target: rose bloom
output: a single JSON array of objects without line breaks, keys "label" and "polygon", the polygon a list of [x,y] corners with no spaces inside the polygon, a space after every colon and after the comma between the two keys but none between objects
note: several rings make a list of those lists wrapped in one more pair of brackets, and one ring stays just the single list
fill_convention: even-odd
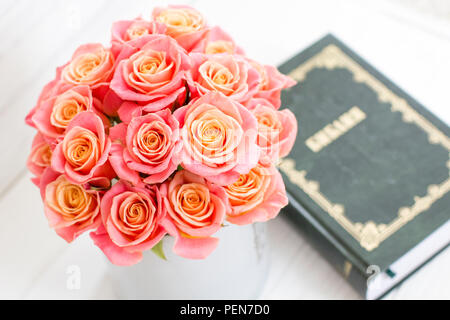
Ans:
[{"label": "rose bloom", "polygon": [[60,175],[49,168],[43,174],[40,186],[42,199],[44,203],[45,213],[51,228],[55,229],[56,233],[69,243],[86,231],[97,228],[101,224],[100,213],[100,196],[98,191],[92,190],[82,185],[74,184],[67,179],[64,175]]},{"label": "rose bloom", "polygon": [[285,187],[281,176],[277,169],[272,166],[265,167],[259,164],[247,174],[241,175],[239,179],[234,183],[225,187],[231,209],[227,216],[227,221],[237,225],[244,225],[251,224],[255,222],[264,222],[276,217],[282,208],[288,204],[288,199],[286,195]]},{"label": "rose bloom", "polygon": [[219,230],[225,217],[227,199],[224,189],[220,187],[207,182],[204,178],[184,170],[177,172],[172,180],[167,182],[161,186],[161,193],[164,198],[165,206],[167,210],[168,218],[163,223],[164,227],[168,233],[175,237],[176,241],[173,249],[176,254],[189,259],[204,259],[218,246],[218,239],[210,237]]},{"label": "rose bloom", "polygon": [[114,66],[114,57],[110,50],[105,48],[100,44],[87,44],[79,47],[74,53],[70,62],[64,68],[61,76],[63,82],[73,85],[88,85],[95,88],[110,81]]},{"label": "rose bloom", "polygon": [[152,14],[153,20],[163,24],[166,26],[166,34],[173,38],[185,49],[189,51],[204,37],[208,30],[206,26],[205,20],[201,14],[196,10],[188,6],[178,6],[172,5],[165,8],[155,8]]},{"label": "rose bloom", "polygon": [[165,25],[152,21],[147,21],[140,18],[132,20],[125,20],[114,22],[112,28],[112,43],[116,42],[122,44],[139,38],[147,35],[156,34],[160,34],[164,33],[165,29]]},{"label": "rose bloom", "polygon": [[[35,113],[32,118],[32,120],[36,127],[41,133],[48,138],[53,139],[57,138],[63,134],[71,121],[76,115],[84,111],[92,111],[103,117],[94,106],[94,105],[101,109],[101,102],[97,99],[92,97],[92,92],[88,86],[76,86],[62,93],[44,101],[39,109]],[[106,118],[103,122],[107,123]]]},{"label": "rose bloom", "polygon": [[67,128],[63,139],[56,147],[53,153],[52,162],[52,168],[56,171],[65,174],[67,179],[78,184],[83,184],[89,182],[101,186],[109,186],[111,178],[116,176],[108,161],[108,154],[112,143],[105,133],[105,128],[101,118],[93,112],[86,111],[79,114],[73,119]]},{"label": "rose bloom", "polygon": [[169,110],[166,109],[158,112],[134,118],[131,121],[128,125],[124,123],[117,125],[111,129],[111,138],[114,140],[118,139],[120,143],[113,143],[110,155],[110,163],[120,178],[130,181],[135,185],[141,185],[141,174],[148,176],[142,180],[146,184],[162,183],[176,170],[180,162],[178,155],[182,145],[179,135],[179,123]]},{"label": "rose bloom", "polygon": [[193,100],[186,106],[177,109],[174,113],[182,128],[181,135],[183,141],[182,165],[185,169],[204,177],[210,181],[219,185],[226,185],[232,183],[238,179],[240,174],[245,174],[257,164],[260,152],[256,143],[257,135],[257,121],[250,111],[238,103],[218,93],[211,92],[197,99]]},{"label": "rose bloom", "polygon": [[193,48],[191,52],[195,52],[207,54],[221,54],[225,53],[230,54],[237,54],[244,55],[244,51],[236,45],[233,39],[225,32],[219,27],[212,27],[208,32],[206,36]]},{"label": "rose bloom", "polygon": [[165,215],[165,211],[162,202],[159,190],[155,185],[144,188],[133,187],[125,181],[118,181],[109,191],[105,193],[101,203],[101,209],[102,225],[94,232],[90,234],[94,242],[105,254],[110,261],[114,264],[124,266],[128,266],[138,263],[142,258],[142,252],[150,249],[160,242],[166,233],[160,224]]},{"label": "rose bloom", "polygon": [[259,73],[245,60],[241,57],[227,54],[213,55],[191,54],[193,65],[191,75],[188,79],[188,83],[193,96],[203,95],[209,92],[219,92],[228,97],[239,102],[244,102],[250,99],[257,93],[260,80]]},{"label": "rose bloom", "polygon": [[172,39],[164,35],[153,35],[134,40],[134,48],[125,48],[126,53],[122,52],[120,55],[122,59],[118,65],[111,83],[111,88],[122,100],[134,101],[138,102],[143,106],[143,110],[147,112],[154,112],[168,107],[181,97],[185,99],[185,83],[186,73],[191,67],[190,60],[188,56],[180,46]]},{"label": "rose bloom", "polygon": [[52,151],[50,146],[45,140],[41,133],[38,132],[33,139],[31,151],[29,156],[27,160],[27,166],[31,173],[35,175],[31,180],[35,185],[39,186],[40,179],[46,168],[48,168],[51,164]]},{"label": "rose bloom", "polygon": [[269,65],[262,65],[256,62],[250,60],[250,64],[257,70],[260,75],[261,80],[259,85],[258,90],[254,97],[257,98],[263,98],[267,100],[277,109],[279,109],[281,105],[281,91],[288,88],[292,87],[296,85],[296,81],[287,76],[280,73],[276,67]]},{"label": "rose bloom", "polygon": [[264,163],[275,162],[280,158],[287,156],[290,152],[295,142],[298,129],[296,117],[290,110],[286,109],[278,112],[266,99],[252,99],[247,106],[256,118],[258,122],[258,136],[257,143],[262,151],[260,161]]},{"label": "rose bloom", "polygon": [[57,93],[62,85],[60,81],[61,76],[64,66],[56,68],[56,73],[55,78],[46,84],[42,90],[40,94],[36,104],[32,109],[27,115],[25,119],[26,124],[32,127],[37,128],[32,120],[32,118],[36,112],[41,106],[44,101],[50,98]]}]

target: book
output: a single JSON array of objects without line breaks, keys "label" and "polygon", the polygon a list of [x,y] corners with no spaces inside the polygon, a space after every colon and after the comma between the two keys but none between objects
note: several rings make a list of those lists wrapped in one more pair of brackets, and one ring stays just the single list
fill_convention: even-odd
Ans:
[{"label": "book", "polygon": [[290,155],[279,164],[290,202],[283,214],[299,225],[299,229],[309,237],[317,248],[342,274],[361,295],[368,299],[379,299],[450,244],[450,131],[448,126],[332,35],[328,35],[279,67],[282,73],[289,75],[299,83],[282,94],[282,106],[288,106],[297,116],[300,128],[295,145]]}]

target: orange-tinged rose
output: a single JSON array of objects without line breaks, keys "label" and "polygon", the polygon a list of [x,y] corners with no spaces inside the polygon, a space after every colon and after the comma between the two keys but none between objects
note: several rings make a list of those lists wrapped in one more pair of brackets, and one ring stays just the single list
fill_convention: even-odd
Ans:
[{"label": "orange-tinged rose", "polygon": [[205,22],[203,16],[197,11],[191,8],[168,8],[161,11],[156,17],[156,21],[157,21],[166,25],[167,29],[166,33],[170,36],[174,38],[179,37],[177,36],[193,33],[202,30],[205,26]]},{"label": "orange-tinged rose", "polygon": [[250,224],[256,222],[264,222],[274,218],[278,215],[282,207],[286,206],[288,202],[284,184],[280,173],[272,166],[264,166],[259,164],[247,174],[242,174],[238,180],[234,183],[225,187],[231,209],[227,216],[227,220],[233,224],[242,225]]},{"label": "orange-tinged rose", "polygon": [[90,85],[92,86],[99,85],[110,80],[114,65],[114,58],[110,50],[105,48],[100,44],[88,44],[79,47],[75,52],[70,63],[65,67],[62,73],[62,80],[68,84],[77,85]]},{"label": "orange-tinged rose", "polygon": [[157,22],[166,25],[166,34],[173,38],[185,49],[189,51],[206,35],[207,31],[205,19],[203,17],[197,10],[187,6],[170,6],[166,8],[155,8],[153,12],[153,19]]},{"label": "orange-tinged rose", "polygon": [[253,96],[256,98],[262,98],[267,100],[277,109],[279,109],[281,105],[281,91],[288,88],[292,87],[296,85],[296,81],[287,76],[280,73],[276,67],[268,65],[263,65],[255,61],[247,59],[254,69],[259,73],[261,80],[259,85],[258,92]]},{"label": "orange-tinged rose", "polygon": [[255,98],[246,105],[256,118],[258,122],[258,136],[257,143],[262,151],[260,161],[266,164],[270,162],[275,163],[279,159],[288,155],[294,145],[298,129],[297,121],[295,115],[288,109],[284,109],[280,111],[275,109],[273,105],[265,99]]},{"label": "orange-tinged rose", "polygon": [[86,111],[90,108],[90,104],[89,97],[84,96],[77,94],[75,94],[72,96],[66,93],[56,98],[54,106],[50,117],[50,121],[52,125],[58,128],[65,130],[72,119],[78,114],[84,111]]},{"label": "orange-tinged rose", "polygon": [[198,228],[209,226],[210,222],[207,218],[211,216],[214,210],[214,205],[210,204],[210,198],[209,189],[204,185],[196,183],[192,183],[174,187],[173,191],[170,195],[170,202],[173,204],[175,213],[172,217],[177,223],[186,227],[191,228],[191,227]]},{"label": "orange-tinged rose", "polygon": [[134,40],[143,36],[146,35],[150,34],[151,26],[152,25],[148,22],[144,21],[140,20],[142,21],[136,21],[130,25],[130,26],[126,31],[124,35],[124,40],[127,41]]},{"label": "orange-tinged rose", "polygon": [[219,41],[214,41],[210,42],[206,45],[205,52],[207,54],[215,54],[226,53],[233,54],[234,52],[234,45],[232,42],[223,40],[217,40]]},{"label": "orange-tinged rose", "polygon": [[193,63],[193,68],[191,72],[191,77],[187,79],[189,86],[194,96],[202,96],[209,92],[218,92],[234,100],[242,103],[252,98],[258,90],[260,80],[259,73],[245,60],[239,56],[224,54],[208,55],[196,53],[192,53],[191,56]]},{"label": "orange-tinged rose", "polygon": [[142,252],[150,249],[160,242],[166,233],[160,224],[161,220],[165,218],[165,209],[163,205],[159,190],[156,185],[148,185],[142,188],[134,187],[126,181],[120,180],[110,190],[105,193],[102,199],[101,208],[102,226],[90,235],[96,245],[102,250],[111,262],[117,265],[128,266],[138,263],[143,257]]},{"label": "orange-tinged rose", "polygon": [[165,35],[149,35],[133,41],[133,48],[126,53],[122,52],[121,55],[122,60],[119,62],[111,83],[111,88],[122,100],[126,100],[130,102],[138,102],[142,107],[145,112],[152,112],[161,110],[172,105],[178,98],[184,101],[186,89],[185,82],[186,74],[191,67],[190,59],[185,50],[179,46],[175,40]]},{"label": "orange-tinged rose", "polygon": [[242,214],[250,211],[263,202],[264,198],[264,193],[268,188],[270,181],[270,174],[268,169],[259,165],[252,169],[248,174],[240,175],[239,179],[234,183],[225,187],[230,203],[234,209],[234,213]]},{"label": "orange-tinged rose", "polygon": [[[31,119],[37,128],[47,139],[52,141],[64,134],[66,129],[74,117],[84,111],[93,111],[100,115],[102,114],[96,110],[101,107],[101,102],[97,99],[92,97],[91,89],[87,86],[75,86],[60,94],[53,96],[42,103],[40,108],[35,113]],[[107,123],[106,118],[104,122]]]},{"label": "orange-tinged rose", "polygon": [[48,185],[46,189],[46,195],[45,204],[55,211],[59,213],[64,221],[71,223],[82,223],[88,220],[92,217],[92,211],[98,207],[98,200],[96,195],[88,192],[80,185],[70,183],[64,176],[60,176],[58,179]]},{"label": "orange-tinged rose", "polygon": [[192,259],[202,259],[209,255],[216,247],[218,243],[218,239],[210,237],[220,229],[226,213],[227,205],[227,200],[225,192],[223,188],[207,182],[203,177],[199,176],[185,170],[180,170],[175,175],[172,180],[169,180],[161,186],[161,191],[168,214],[168,218],[162,223],[167,232],[176,238],[176,242],[174,246],[175,253],[184,257]]},{"label": "orange-tinged rose", "polygon": [[116,176],[108,161],[108,154],[112,143],[105,133],[105,128],[103,122],[99,116],[92,112],[87,111],[79,114],[73,119],[68,127],[63,139],[56,147],[52,159],[52,167],[56,172],[64,173],[69,180],[75,183],[81,184],[93,181],[98,185],[105,186],[109,185],[109,179]]},{"label": "orange-tinged rose", "polygon": [[242,105],[218,93],[212,92],[193,100],[186,106],[177,109],[174,113],[182,128],[181,133],[183,144],[183,150],[181,154],[183,168],[204,177],[208,180],[219,185],[226,185],[235,181],[241,173],[246,173],[258,163],[260,150],[256,144],[257,132],[257,122],[255,117]]},{"label": "orange-tinged rose", "polygon": [[100,223],[100,196],[98,191],[86,189],[83,185],[74,184],[68,180],[64,175],[59,175],[50,169],[47,169],[42,178],[41,187],[41,192],[43,197],[46,215],[50,225],[57,233],[68,242],[72,241],[84,232],[88,230],[96,228]]},{"label": "orange-tinged rose", "polygon": [[205,37],[193,48],[191,52],[203,53],[212,55],[217,54],[231,54],[244,55],[244,51],[239,47],[235,43],[233,39],[224,31],[219,27],[215,26],[210,29]]},{"label": "orange-tinged rose", "polygon": [[182,146],[182,142],[179,138],[179,123],[169,110],[167,109],[161,111],[143,116],[133,118],[129,124],[122,123],[113,127],[110,131],[111,139],[118,141],[113,143],[110,152],[110,162],[118,176],[122,179],[128,180],[135,185],[139,185],[142,183],[149,184],[162,183],[177,169],[179,162],[178,155]]},{"label": "orange-tinged rose", "polygon": [[45,169],[49,167],[51,164],[52,151],[50,146],[45,140],[41,133],[37,133],[33,140],[31,152],[27,160],[27,166],[30,171],[36,176],[32,178],[32,182],[39,186],[40,181],[40,177],[41,177]]},{"label": "orange-tinged rose", "polygon": [[66,160],[78,171],[85,173],[92,169],[93,165],[99,160],[101,153],[101,149],[100,142],[98,138],[94,133],[87,129],[83,129],[79,128],[73,136],[71,134],[71,139],[68,139],[63,142],[63,149]]},{"label": "orange-tinged rose", "polygon": [[112,38],[113,52],[119,52],[123,48],[123,44],[128,43],[128,45],[132,41],[148,35],[155,34],[163,34],[166,28],[163,24],[152,21],[147,21],[141,18],[139,18],[132,20],[123,20],[114,22],[112,28]]}]

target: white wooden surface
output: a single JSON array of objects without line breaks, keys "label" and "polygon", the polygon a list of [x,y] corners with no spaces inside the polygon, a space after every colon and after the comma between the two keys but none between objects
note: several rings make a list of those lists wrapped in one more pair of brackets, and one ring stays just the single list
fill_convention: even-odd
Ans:
[{"label": "white wooden surface", "polygon": [[[0,161],[0,298],[115,298],[109,280],[105,274],[106,262],[85,236],[69,247],[48,228],[38,191],[31,183],[24,166],[34,131],[25,127],[23,119],[35,102],[42,86],[53,77],[54,68],[66,61],[77,46],[85,42],[108,42],[110,23],[118,19],[132,18],[141,14],[147,18],[154,6],[168,1],[126,0],[1,0],[0,7],[0,144],[2,152]],[[191,4],[204,13],[210,22],[222,26],[244,47],[249,55],[265,63],[279,64],[328,32],[334,33],[395,82],[449,123],[450,111],[448,94],[450,67],[450,6],[448,1],[343,1],[329,0],[309,1],[275,0],[265,1],[233,0],[221,1],[201,0],[181,1],[174,2]],[[270,235],[272,266],[262,298],[276,299],[357,299],[357,295],[349,286],[291,225],[281,218],[270,223]],[[450,299],[450,250],[447,250],[389,295],[387,299],[441,298]],[[80,290],[67,290],[67,268],[72,265],[78,265],[82,273],[82,285]]]}]

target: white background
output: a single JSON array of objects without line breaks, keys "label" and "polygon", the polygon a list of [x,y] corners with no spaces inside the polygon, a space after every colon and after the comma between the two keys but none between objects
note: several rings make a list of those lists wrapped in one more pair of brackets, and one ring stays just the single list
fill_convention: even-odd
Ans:
[{"label": "white background", "polygon": [[[133,18],[139,15],[149,18],[152,7],[168,1],[108,0],[2,0],[0,6],[0,169],[0,298],[114,298],[108,278],[105,274],[106,261],[86,237],[69,246],[48,228],[38,191],[29,180],[30,176],[25,169],[25,162],[34,131],[24,125],[24,116],[33,106],[43,85],[53,78],[55,67],[66,62],[77,47],[86,42],[108,42],[110,25],[113,20]],[[231,0],[222,1],[200,0],[173,2],[191,4],[204,13],[210,23],[219,25],[234,37],[252,58],[265,63],[278,65],[327,33],[332,32],[382,72],[448,123],[450,119],[449,95],[450,55],[450,1],[350,1],[324,0],[310,1],[276,0],[265,1]],[[345,299],[358,298],[357,294],[286,220],[281,218],[269,223],[272,258],[272,265],[267,284],[262,297],[270,299]],[[440,298],[450,299],[450,251],[447,250],[389,295],[387,299]],[[72,264],[81,265],[83,278],[81,290],[71,291],[66,289],[66,268]]]}]

